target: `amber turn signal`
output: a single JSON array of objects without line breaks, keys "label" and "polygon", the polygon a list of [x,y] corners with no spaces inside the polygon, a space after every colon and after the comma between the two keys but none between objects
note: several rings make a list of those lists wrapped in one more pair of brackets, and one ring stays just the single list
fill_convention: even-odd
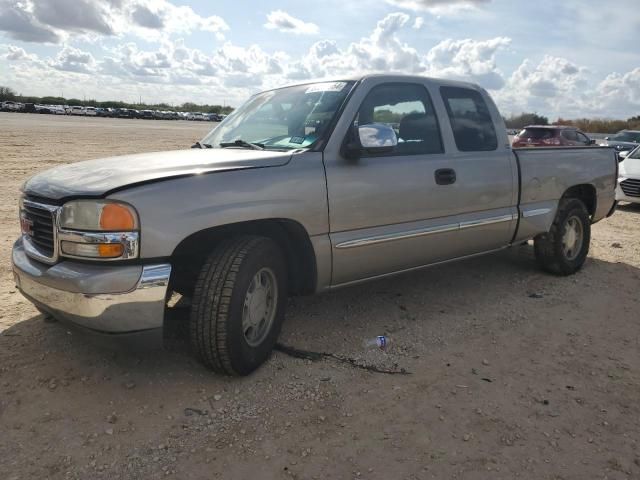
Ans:
[{"label": "amber turn signal", "polygon": [[108,203],[103,206],[100,218],[100,228],[107,231],[130,231],[136,229],[135,219],[130,209],[122,205],[114,203]]},{"label": "amber turn signal", "polygon": [[123,244],[98,244],[98,250],[99,256],[103,258],[111,258],[120,257],[123,253]]}]

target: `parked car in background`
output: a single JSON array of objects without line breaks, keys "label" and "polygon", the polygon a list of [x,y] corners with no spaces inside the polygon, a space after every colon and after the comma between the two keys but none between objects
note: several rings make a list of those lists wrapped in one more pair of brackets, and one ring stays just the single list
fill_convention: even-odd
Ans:
[{"label": "parked car in background", "polygon": [[95,107],[85,107],[85,116],[97,116],[97,111]]},{"label": "parked car in background", "polygon": [[582,146],[594,145],[595,141],[590,139],[589,137],[575,127],[561,126],[546,126],[532,125],[526,127],[517,134],[512,143],[513,148],[540,147]]},{"label": "parked car in background", "polygon": [[122,118],[137,118],[139,117],[139,113],[138,111],[133,109],[121,108],[122,109],[118,109],[117,117]]},{"label": "parked car in background", "polygon": [[210,114],[205,114],[209,122],[210,121],[215,122],[219,122],[221,121],[220,116],[216,113],[208,113]]},{"label": "parked car in background", "polygon": [[604,141],[599,144],[602,146],[609,146],[614,148],[618,153],[626,151],[629,152],[640,145],[640,131],[632,130],[622,130],[614,135],[605,137]]},{"label": "parked car in background", "polygon": [[4,101],[6,102],[2,102],[2,110],[4,111],[8,111],[13,112],[20,111],[22,110],[24,106],[23,104],[19,102],[9,101]]},{"label": "parked car in background", "polygon": [[50,112],[51,114],[60,115],[65,115],[66,113],[66,111],[64,107],[60,105],[51,105],[53,106],[49,106]]},{"label": "parked car in background", "polygon": [[629,152],[620,152],[621,161],[619,165],[619,173],[618,184],[616,192],[616,200],[634,203],[640,203],[640,146]]},{"label": "parked car in background", "polygon": [[145,119],[154,119],[154,111],[152,110],[141,110],[140,113],[140,118]]},{"label": "parked car in background", "polygon": [[71,106],[68,112],[69,115],[73,115],[84,116],[85,114],[85,107],[79,106]]},{"label": "parked car in background", "polygon": [[[54,317],[98,331],[119,334],[162,328],[174,294],[183,296],[192,313],[184,318],[194,352],[207,367],[228,375],[247,375],[266,360],[277,341],[289,295],[318,293],[419,268],[499,250],[533,239],[536,258],[543,269],[557,275],[569,275],[581,269],[589,252],[591,225],[614,213],[617,162],[610,148],[510,149],[504,121],[487,91],[470,83],[397,75],[373,75],[338,81],[302,84],[258,93],[190,150],[159,152],[74,163],[39,173],[24,183],[19,207],[22,233],[13,248],[13,271],[19,290],[38,307]],[[296,112],[270,116],[265,123],[265,112]]]}]

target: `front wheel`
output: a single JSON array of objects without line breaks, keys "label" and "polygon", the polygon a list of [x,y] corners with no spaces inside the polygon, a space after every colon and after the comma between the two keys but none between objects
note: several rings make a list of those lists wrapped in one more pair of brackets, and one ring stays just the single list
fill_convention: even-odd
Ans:
[{"label": "front wheel", "polygon": [[556,275],[566,276],[574,273],[582,267],[586,259],[590,247],[591,220],[588,212],[583,202],[577,199],[562,199],[560,203],[556,216],[549,232],[535,238],[534,247],[536,259],[543,269]]},{"label": "front wheel", "polygon": [[190,327],[191,344],[200,361],[216,372],[228,375],[247,375],[260,366],[270,355],[278,337],[284,317],[287,294],[287,273],[283,253],[276,243],[269,238],[254,236],[242,236],[222,241],[207,259],[196,282],[192,304]]}]

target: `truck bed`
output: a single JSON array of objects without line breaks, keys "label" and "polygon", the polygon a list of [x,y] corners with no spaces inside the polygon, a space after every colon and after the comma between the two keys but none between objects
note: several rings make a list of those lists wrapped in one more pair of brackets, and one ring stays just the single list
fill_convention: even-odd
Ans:
[{"label": "truck bed", "polygon": [[615,190],[618,164],[614,150],[608,147],[559,147],[557,148],[525,148],[513,150],[518,165],[520,189],[519,208],[521,218],[515,240],[524,240],[544,231],[548,231],[555,217],[558,201],[571,186],[585,185],[581,188],[594,188],[598,195],[599,203],[591,207],[592,219],[594,223],[605,217],[611,210],[615,201]]}]

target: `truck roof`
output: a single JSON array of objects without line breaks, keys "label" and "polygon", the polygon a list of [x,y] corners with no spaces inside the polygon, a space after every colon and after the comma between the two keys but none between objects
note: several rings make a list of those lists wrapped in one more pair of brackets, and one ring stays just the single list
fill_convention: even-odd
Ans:
[{"label": "truck roof", "polygon": [[439,85],[463,87],[476,89],[481,88],[477,84],[470,82],[444,79],[440,78],[417,75],[411,75],[399,73],[374,73],[369,74],[349,76],[325,78],[310,79],[306,81],[290,83],[270,90],[275,90],[292,86],[319,83],[341,82],[348,81],[363,81],[370,78],[378,78],[387,79],[391,82],[403,82],[412,81],[421,82],[426,80],[435,83]]}]

